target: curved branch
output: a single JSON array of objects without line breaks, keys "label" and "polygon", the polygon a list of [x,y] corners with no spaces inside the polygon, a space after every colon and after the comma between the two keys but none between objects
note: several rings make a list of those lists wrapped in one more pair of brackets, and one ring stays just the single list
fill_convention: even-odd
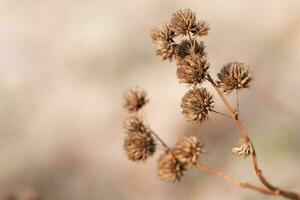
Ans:
[{"label": "curved branch", "polygon": [[202,171],[204,171],[212,175],[222,178],[234,186],[239,187],[246,189],[254,190],[261,193],[269,195],[278,195],[277,193],[269,190],[262,187],[256,186],[252,184],[246,182],[242,182],[235,179],[215,169],[208,167],[205,165],[201,163],[198,163],[197,168],[198,169]]},{"label": "curved branch", "polygon": [[213,79],[208,74],[207,79],[212,85],[215,89],[222,100],[227,109],[231,115],[232,119],[234,120],[245,140],[252,146],[253,150],[252,155],[252,159],[253,167],[257,176],[262,184],[271,191],[278,193],[278,195],[294,200],[300,200],[300,194],[291,191],[287,191],[273,185],[265,178],[262,172],[259,168],[258,165],[256,152],[253,143],[250,138],[244,127],[237,114],[232,108],[228,101]]}]

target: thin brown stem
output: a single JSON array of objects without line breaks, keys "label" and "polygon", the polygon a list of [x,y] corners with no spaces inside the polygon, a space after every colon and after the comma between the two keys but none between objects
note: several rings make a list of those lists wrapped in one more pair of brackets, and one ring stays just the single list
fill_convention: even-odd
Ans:
[{"label": "thin brown stem", "polygon": [[157,133],[156,133],[151,129],[147,119],[146,115],[142,109],[142,112],[143,118],[147,126],[151,133],[161,144],[165,149],[165,151],[169,151],[170,149],[170,147],[161,139]]},{"label": "thin brown stem", "polygon": [[239,102],[239,90],[236,90],[236,113],[238,114],[240,109]]},{"label": "thin brown stem", "polygon": [[258,165],[256,152],[253,143],[250,138],[243,125],[239,118],[238,114],[233,110],[229,103],[227,99],[217,85],[210,75],[209,76],[208,74],[207,79],[212,85],[222,100],[225,106],[231,115],[232,119],[234,120],[245,140],[251,145],[253,149],[252,158],[253,167],[257,176],[262,184],[267,188],[272,191],[277,193],[281,196],[285,197],[289,199],[298,200],[300,200],[300,194],[299,194],[295,192],[287,191],[280,188],[272,185],[264,176],[262,172],[259,168]]},{"label": "thin brown stem", "polygon": [[197,168],[198,169],[202,171],[206,172],[210,174],[221,178],[228,182],[234,186],[252,190],[265,194],[270,195],[278,195],[277,193],[269,190],[262,187],[256,186],[252,184],[246,182],[242,182],[223,173],[215,169],[211,168],[207,166],[202,163],[198,163]]},{"label": "thin brown stem", "polygon": [[231,116],[227,114],[214,110],[211,111],[213,112],[220,115],[231,118]]}]

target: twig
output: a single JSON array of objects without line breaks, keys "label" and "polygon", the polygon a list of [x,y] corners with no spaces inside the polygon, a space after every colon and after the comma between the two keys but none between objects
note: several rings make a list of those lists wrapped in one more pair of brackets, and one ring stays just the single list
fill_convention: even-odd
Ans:
[{"label": "twig", "polygon": [[215,110],[213,110],[211,111],[217,114],[219,114],[223,116],[231,118],[231,116],[227,114],[219,112]]},{"label": "twig", "polygon": [[236,113],[238,114],[240,109],[239,102],[239,90],[236,90]]},{"label": "twig", "polygon": [[167,151],[171,150],[170,149],[170,147],[161,139],[157,133],[155,133],[151,128],[150,130],[150,125],[149,125],[146,115],[143,110],[141,111],[145,122],[147,126],[150,131],[150,132],[161,144],[165,149]]},{"label": "twig", "polygon": [[253,167],[257,176],[263,185],[270,190],[277,193],[281,196],[285,197],[289,199],[298,200],[300,200],[300,195],[295,192],[287,191],[280,188],[272,185],[264,176],[262,172],[259,168],[258,165],[256,152],[253,143],[250,138],[244,127],[237,114],[232,108],[223,93],[218,87],[214,80],[212,79],[210,75],[209,76],[208,74],[207,79],[212,85],[215,89],[225,105],[231,115],[232,118],[236,123],[241,133],[246,141],[251,145],[253,150],[252,155],[252,159]]},{"label": "twig", "polygon": [[269,195],[278,195],[276,192],[272,191],[269,190],[262,187],[256,186],[252,184],[245,182],[238,181],[238,180],[227,175],[215,169],[211,168],[207,166],[202,163],[198,163],[198,165],[196,166],[198,170],[204,171],[210,174],[221,178],[228,182],[234,186],[243,188],[257,191],[258,192]]}]

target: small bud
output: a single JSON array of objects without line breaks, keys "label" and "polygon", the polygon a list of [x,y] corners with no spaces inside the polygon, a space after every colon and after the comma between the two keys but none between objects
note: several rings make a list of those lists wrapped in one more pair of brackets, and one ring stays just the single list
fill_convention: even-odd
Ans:
[{"label": "small bud", "polygon": [[252,148],[251,144],[242,139],[241,138],[239,142],[240,146],[238,147],[236,147],[232,149],[232,152],[236,155],[245,159],[246,158],[250,156],[253,152],[253,148]]}]

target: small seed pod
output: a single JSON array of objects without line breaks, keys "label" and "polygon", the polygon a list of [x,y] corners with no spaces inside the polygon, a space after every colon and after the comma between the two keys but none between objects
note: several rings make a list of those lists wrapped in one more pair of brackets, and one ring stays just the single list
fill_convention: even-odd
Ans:
[{"label": "small seed pod", "polygon": [[[188,40],[182,40],[178,46],[177,53],[176,51],[176,56],[178,56],[178,58],[184,59],[184,58],[192,53],[193,53],[200,56],[198,57],[202,57],[206,55],[204,42],[202,41],[198,42],[197,40],[193,39],[192,41]],[[177,64],[180,65],[180,60],[179,61]]]},{"label": "small seed pod", "polygon": [[151,37],[156,49],[156,55],[161,57],[164,60],[169,59],[167,60],[172,61],[173,57],[175,54],[177,47],[177,46],[173,40],[173,38],[175,35],[174,31],[172,29],[169,25],[160,25],[162,26],[158,26],[152,29],[151,33]]},{"label": "small seed pod", "polygon": [[156,149],[156,145],[155,140],[150,133],[132,132],[131,132],[127,134],[127,135],[124,142],[124,149],[127,155],[128,159],[137,162],[141,161],[145,161],[154,154]]},{"label": "small seed pod", "polygon": [[170,19],[170,24],[174,31],[175,31],[176,35],[187,35],[196,25],[196,17],[194,13],[189,9],[182,9],[184,10],[179,10],[172,14],[171,21]]},{"label": "small seed pod", "polygon": [[146,91],[140,89],[136,87],[135,87],[133,88],[132,88],[125,93],[124,94],[124,107],[129,113],[136,112],[139,110],[149,101],[147,97]]},{"label": "small seed pod", "polygon": [[177,71],[177,76],[179,80],[180,83],[188,84],[190,85],[194,85],[201,84],[205,79],[208,73],[209,65],[206,55],[204,43],[202,41],[198,43],[196,40],[191,41],[185,40],[183,40],[180,44],[178,48],[177,54],[175,58],[178,66]]},{"label": "small seed pod", "polygon": [[156,55],[160,57],[161,57],[162,60],[167,60],[172,61],[174,56],[176,52],[177,46],[177,44],[170,42],[162,40],[155,42],[156,51]]},{"label": "small seed pod", "polygon": [[219,87],[225,92],[230,93],[233,89],[239,90],[243,88],[248,88],[251,81],[252,80],[251,75],[249,71],[248,66],[243,63],[239,62],[233,62],[224,66],[221,70],[221,72],[217,75],[219,79],[217,82]]},{"label": "small seed pod", "polygon": [[246,142],[244,139],[240,139],[239,144],[241,145],[238,147],[236,147],[232,149],[232,152],[236,155],[245,159],[246,158],[250,156],[253,152],[253,149],[250,143]]},{"label": "small seed pod", "polygon": [[181,104],[182,112],[188,120],[200,122],[201,123],[208,119],[208,113],[213,110],[214,106],[213,103],[214,103],[212,95],[204,88],[195,88],[190,90],[183,96]]},{"label": "small seed pod", "polygon": [[184,136],[178,141],[173,151],[174,151],[174,155],[180,162],[189,167],[196,165],[198,161],[199,156],[204,153],[203,147],[204,147],[203,143],[202,145],[199,138],[195,136]]},{"label": "small seed pod", "polygon": [[207,35],[208,35],[208,31],[210,30],[208,23],[204,21],[199,21],[201,22],[197,22],[195,26],[193,27],[191,31],[193,34],[194,35],[201,37]]},{"label": "small seed pod", "polygon": [[160,177],[169,182],[173,182],[180,181],[181,177],[184,176],[185,166],[174,156],[172,151],[169,151],[167,152],[161,156],[158,162],[158,173]]}]

